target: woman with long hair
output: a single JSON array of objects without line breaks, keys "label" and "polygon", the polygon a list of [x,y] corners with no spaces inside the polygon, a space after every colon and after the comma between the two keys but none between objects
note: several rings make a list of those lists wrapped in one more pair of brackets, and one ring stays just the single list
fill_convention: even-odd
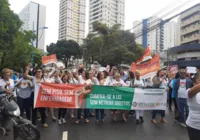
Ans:
[{"label": "woman with long hair", "polygon": [[[58,111],[58,123],[61,124],[65,124],[66,123],[65,116],[66,118],[67,109],[65,108],[59,108]],[[61,78],[61,83],[59,84],[68,84],[68,77],[65,73]]]},{"label": "woman with long hair", "polygon": [[188,98],[189,114],[189,115],[186,122],[187,127],[190,140],[199,140],[200,138],[200,73],[198,72],[199,73],[195,74],[192,81],[194,86],[190,89],[188,89],[187,94]]},{"label": "woman with long hair", "polygon": [[[104,109],[97,109],[95,110],[96,118],[96,123],[99,124],[101,123],[99,122],[104,123]],[[97,79],[98,79],[97,85],[102,85],[103,86],[105,82],[104,73],[103,72],[99,72],[97,75]]]},{"label": "woman with long hair", "polygon": [[[27,67],[26,65],[26,70],[24,74],[24,77],[29,80],[32,81],[33,85],[33,87],[38,86],[38,84],[42,83],[40,82],[45,82],[42,71],[42,69],[38,68],[35,69],[35,76],[32,76],[28,75],[30,71],[30,65],[28,65]],[[33,106],[34,100],[34,92],[32,92],[32,122],[35,126],[36,124],[37,114],[37,110],[39,109],[39,110],[41,117],[41,121],[42,127],[46,128],[47,127],[49,126],[46,123],[46,108],[34,108]]]},{"label": "woman with long hair", "polygon": [[[87,84],[88,86],[87,81],[89,78],[89,76],[88,71],[87,73],[84,69],[80,69],[76,72],[78,72],[76,76],[76,80],[77,79],[79,84],[82,84],[86,86]],[[81,111],[82,109],[77,109],[77,121],[76,119],[75,123],[78,124],[80,123],[81,115]],[[83,109],[84,112],[84,121],[85,123],[89,123],[88,116],[88,109]]]},{"label": "woman with long hair", "polygon": [[[167,82],[164,71],[163,70],[159,70],[157,73],[157,75],[152,79],[153,83],[153,88],[162,88],[166,89],[167,85]],[[163,123],[167,123],[167,121],[165,119],[165,110],[153,110],[152,115],[152,120],[151,120],[153,124],[155,124],[158,122],[154,119],[156,119],[156,115],[159,113],[161,115],[161,119],[160,122]]]}]

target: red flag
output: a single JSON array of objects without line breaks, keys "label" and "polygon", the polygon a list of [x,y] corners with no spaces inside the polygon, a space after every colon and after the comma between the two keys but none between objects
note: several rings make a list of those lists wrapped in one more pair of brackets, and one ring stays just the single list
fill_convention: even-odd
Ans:
[{"label": "red flag", "polygon": [[148,45],[144,53],[144,55],[135,63],[139,64],[148,60],[151,60],[152,58],[151,51],[149,46]]}]

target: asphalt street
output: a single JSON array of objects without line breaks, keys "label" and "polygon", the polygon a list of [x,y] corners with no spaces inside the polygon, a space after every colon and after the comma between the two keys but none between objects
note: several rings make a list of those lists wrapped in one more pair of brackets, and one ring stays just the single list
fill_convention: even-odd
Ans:
[{"label": "asphalt street", "polygon": [[[81,124],[74,124],[74,120],[68,118],[66,124],[59,125],[57,122],[52,122],[50,116],[47,122],[50,126],[47,128],[41,128],[38,121],[38,126],[37,126],[41,133],[41,140],[189,140],[187,133],[187,129],[182,126],[175,124],[173,120],[173,115],[172,113],[167,111],[166,114],[166,118],[168,122],[167,124],[163,124],[159,123],[155,125],[151,123],[151,112],[149,111],[145,111],[144,118],[144,124],[138,125],[135,124],[135,117],[128,117],[128,122],[124,123],[120,121],[116,122],[112,122],[110,111],[106,112],[105,122],[104,124],[96,125],[95,120],[95,118],[88,118],[90,119],[90,123],[89,124],[85,124],[82,119]],[[6,140],[12,140],[12,138],[11,137],[7,137],[3,139]],[[65,139],[63,139],[63,132],[65,132]],[[159,122],[159,117],[158,115],[157,119]],[[121,120],[120,117],[119,120]]]}]

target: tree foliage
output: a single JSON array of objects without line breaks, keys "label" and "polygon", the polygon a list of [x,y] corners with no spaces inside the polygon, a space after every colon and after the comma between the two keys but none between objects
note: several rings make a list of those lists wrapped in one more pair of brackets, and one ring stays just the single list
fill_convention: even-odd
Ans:
[{"label": "tree foliage", "polygon": [[78,43],[72,40],[59,40],[55,43],[51,43],[51,44],[47,46],[47,51],[49,55],[54,54],[56,54],[57,58],[58,59],[64,61],[65,65],[68,66],[68,62],[72,55],[73,56],[75,57],[73,58],[77,58],[81,57],[81,51],[80,47]]},{"label": "tree foliage", "polygon": [[104,24],[98,22],[94,22],[93,24],[93,28],[94,32],[92,35],[92,33],[88,34],[87,38],[84,40],[84,44],[82,46],[83,55],[85,60],[88,61],[92,58],[93,61],[98,61],[100,64],[105,65],[109,64],[112,65],[116,65],[124,63],[126,64],[130,64],[140,58],[144,50],[141,46],[141,45],[136,44],[134,34],[128,31],[121,30],[119,24],[117,24],[109,28]]},{"label": "tree foliage", "polygon": [[21,27],[23,23],[22,23],[17,14],[13,13],[14,12],[10,10],[8,1],[6,0],[1,0],[0,3],[0,69],[7,67],[17,71],[21,70],[25,65],[31,62],[31,56],[33,52],[34,54],[34,62],[40,64],[42,55],[37,49],[32,46],[31,45],[31,41],[35,39],[35,35],[30,31],[20,31],[20,27]]}]

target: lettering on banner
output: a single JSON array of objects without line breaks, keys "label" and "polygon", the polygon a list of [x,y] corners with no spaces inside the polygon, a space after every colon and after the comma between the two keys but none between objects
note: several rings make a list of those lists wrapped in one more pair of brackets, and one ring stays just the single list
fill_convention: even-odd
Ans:
[{"label": "lettering on banner", "polygon": [[49,88],[45,88],[43,87],[41,92],[40,101],[47,101],[48,103],[48,101],[52,102],[50,101],[57,102],[64,102],[68,103],[73,102],[73,96],[76,94],[72,91],[74,90],[59,89]]}]

